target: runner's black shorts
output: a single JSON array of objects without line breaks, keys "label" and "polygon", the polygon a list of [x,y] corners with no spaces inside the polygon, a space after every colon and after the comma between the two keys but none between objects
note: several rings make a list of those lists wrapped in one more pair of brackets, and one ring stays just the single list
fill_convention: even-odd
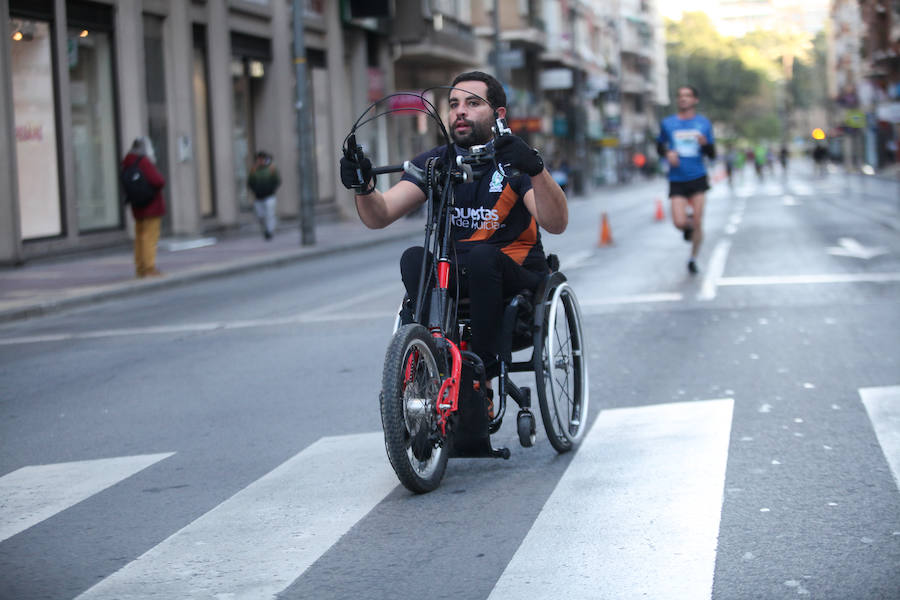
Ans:
[{"label": "runner's black shorts", "polygon": [[690,199],[694,194],[702,193],[710,189],[707,176],[705,175],[696,179],[685,181],[670,181],[669,197],[678,196],[682,196]]}]

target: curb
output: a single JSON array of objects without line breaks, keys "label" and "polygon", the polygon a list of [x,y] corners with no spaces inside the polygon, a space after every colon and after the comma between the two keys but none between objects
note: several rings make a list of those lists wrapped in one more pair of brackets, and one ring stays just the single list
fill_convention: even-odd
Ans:
[{"label": "curb", "polygon": [[4,323],[46,315],[66,309],[100,303],[107,300],[134,296],[148,291],[167,289],[187,285],[191,283],[225,277],[263,268],[275,268],[327,255],[354,251],[413,237],[420,237],[422,232],[406,230],[367,239],[325,247],[301,248],[273,255],[253,258],[222,264],[201,266],[170,274],[157,279],[128,280],[118,283],[110,284],[107,288],[72,296],[37,302],[30,305],[0,310],[0,323]]}]

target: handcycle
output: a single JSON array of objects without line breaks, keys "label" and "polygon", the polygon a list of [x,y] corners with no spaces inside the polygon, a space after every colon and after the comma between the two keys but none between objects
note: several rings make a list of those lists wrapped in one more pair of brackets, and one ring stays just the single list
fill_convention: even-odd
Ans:
[{"label": "handcycle", "polygon": [[[434,260],[422,260],[416,299],[404,298],[400,309],[407,308],[407,323],[399,317],[385,355],[380,396],[380,408],[387,455],[400,483],[417,494],[438,488],[450,457],[510,457],[509,448],[494,448],[490,437],[499,431],[507,409],[507,396],[519,406],[515,424],[521,446],[533,447],[538,429],[531,407],[531,388],[515,385],[509,374],[534,371],[543,426],[551,446],[559,453],[569,452],[583,437],[588,419],[589,392],[585,345],[577,299],[554,255],[548,255],[548,274],[535,290],[523,290],[506,300],[500,331],[499,373],[496,403],[488,389],[485,368],[480,356],[468,350],[472,327],[467,302],[451,289],[452,271],[455,267],[451,215],[455,200],[454,186],[473,180],[473,168],[489,163],[505,177],[515,175],[508,166],[498,165],[489,146],[473,146],[468,155],[458,154],[436,110],[423,91],[421,110],[436,122],[446,146],[443,156],[430,157],[422,169],[408,160],[402,164],[372,167],[373,175],[404,172],[420,183],[426,194],[426,219],[424,249]],[[400,94],[392,94],[372,104],[355,122],[343,145],[344,156],[358,164],[366,157],[356,140],[356,131],[364,124],[395,111],[391,110],[365,118],[380,103]],[[510,135],[504,119],[496,118],[494,136]],[[357,192],[362,194],[369,184],[358,170]],[[527,360],[514,360],[513,353],[532,349]]]}]

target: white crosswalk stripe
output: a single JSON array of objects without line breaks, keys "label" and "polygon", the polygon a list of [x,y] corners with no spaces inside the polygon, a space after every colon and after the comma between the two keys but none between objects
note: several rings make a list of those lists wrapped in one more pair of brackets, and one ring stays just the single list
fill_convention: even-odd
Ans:
[{"label": "white crosswalk stripe", "polygon": [[[735,400],[728,398],[606,410],[601,412],[490,593],[489,600],[520,598],[625,599],[651,597],[657,590],[666,590],[666,598],[691,600],[711,597]],[[193,599],[243,599],[276,598],[399,486],[384,453],[382,432],[322,438],[78,596],[78,600]],[[0,534],[7,538],[171,455],[169,453],[23,468],[0,478]],[[900,484],[900,385],[858,390],[895,480]]]},{"label": "white crosswalk stripe", "polygon": [[397,486],[397,481],[384,456],[383,435],[378,433],[323,438],[79,596],[80,600],[96,600],[224,598],[231,600],[272,598],[286,587]]},{"label": "white crosswalk stripe", "polygon": [[492,600],[512,598],[622,599],[651,597],[658,590],[666,590],[666,598],[692,600],[710,597],[732,415],[733,400],[728,399],[613,410],[601,414],[490,596]]},{"label": "white crosswalk stripe", "polygon": [[158,454],[112,458],[23,467],[0,478],[0,542],[68,508],[169,456],[173,453]]},{"label": "white crosswalk stripe", "polygon": [[895,483],[900,487],[900,386],[888,386],[884,387],[864,388],[859,390],[860,396],[872,422],[876,434],[894,478]]}]

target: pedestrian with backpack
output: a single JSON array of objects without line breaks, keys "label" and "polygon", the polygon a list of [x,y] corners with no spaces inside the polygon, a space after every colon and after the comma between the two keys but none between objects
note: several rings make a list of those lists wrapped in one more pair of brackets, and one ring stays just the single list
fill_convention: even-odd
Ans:
[{"label": "pedestrian with backpack", "polygon": [[256,154],[256,161],[249,174],[247,184],[255,196],[254,209],[262,229],[264,238],[268,241],[272,239],[276,224],[276,191],[281,183],[280,175],[269,153],[261,151]]},{"label": "pedestrian with backpack", "polygon": [[135,223],[134,255],[137,278],[153,277],[163,275],[156,267],[156,255],[162,217],[166,214],[166,206],[162,191],[166,181],[155,165],[155,154],[149,137],[142,136],[135,139],[130,150],[123,159],[121,165],[121,179],[125,194],[125,202],[130,204]]}]

